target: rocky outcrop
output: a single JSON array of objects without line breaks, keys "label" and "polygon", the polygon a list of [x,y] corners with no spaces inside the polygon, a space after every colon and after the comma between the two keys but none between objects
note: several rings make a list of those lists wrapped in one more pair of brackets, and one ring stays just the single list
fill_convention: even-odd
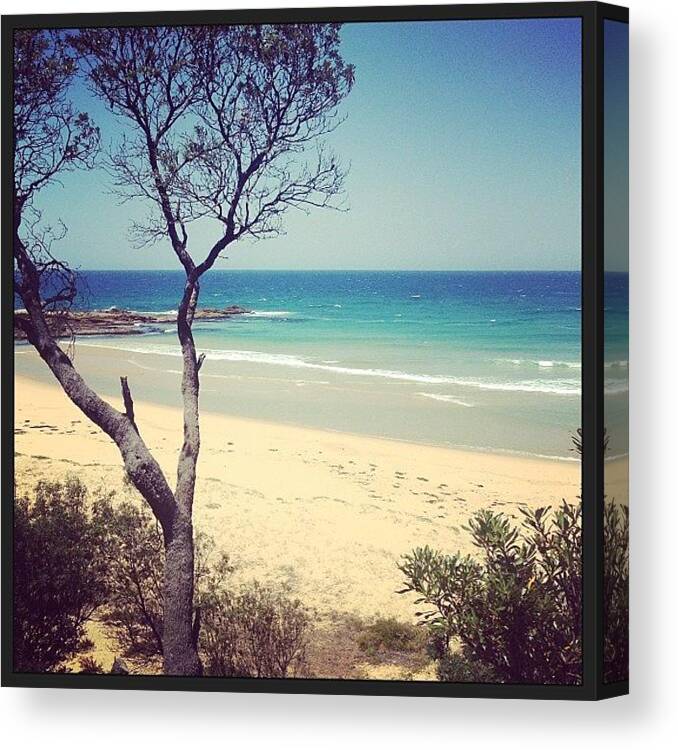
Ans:
[{"label": "rocky outcrop", "polygon": [[[47,319],[54,322],[54,335],[126,335],[141,334],[163,329],[167,326],[176,323],[176,313],[172,312],[161,313],[128,311],[112,307],[106,310],[78,311],[55,314],[47,313]],[[248,313],[247,309],[234,305],[223,309],[201,308],[196,311],[194,319],[206,321],[211,320],[217,321]],[[14,339],[26,339],[25,334],[17,323],[17,319],[27,318],[27,313],[22,310],[15,310]]]}]

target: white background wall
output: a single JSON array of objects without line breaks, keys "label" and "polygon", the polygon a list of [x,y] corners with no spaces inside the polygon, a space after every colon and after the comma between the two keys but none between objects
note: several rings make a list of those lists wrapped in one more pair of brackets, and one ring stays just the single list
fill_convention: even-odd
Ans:
[{"label": "white background wall", "polygon": [[[629,0],[631,15],[631,170],[632,584],[632,696],[598,704],[398,698],[67,691],[3,689],[0,693],[0,742],[10,748],[131,748],[162,742],[165,749],[225,747],[322,748],[412,748],[441,746],[469,750],[488,748],[656,748],[678,740],[678,609],[676,605],[678,542],[676,464],[676,391],[678,387],[678,315],[676,219],[678,212],[677,160],[678,120],[678,4],[673,0]],[[82,0],[3,0],[2,14],[281,6],[361,4],[342,0],[278,2],[187,0],[105,0],[95,3]]]}]

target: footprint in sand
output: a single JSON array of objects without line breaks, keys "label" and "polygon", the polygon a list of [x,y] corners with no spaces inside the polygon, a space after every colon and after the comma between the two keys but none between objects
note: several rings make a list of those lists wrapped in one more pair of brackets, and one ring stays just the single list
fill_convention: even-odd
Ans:
[{"label": "footprint in sand", "polygon": [[417,479],[419,481],[427,482],[429,481],[426,477],[418,476]]}]

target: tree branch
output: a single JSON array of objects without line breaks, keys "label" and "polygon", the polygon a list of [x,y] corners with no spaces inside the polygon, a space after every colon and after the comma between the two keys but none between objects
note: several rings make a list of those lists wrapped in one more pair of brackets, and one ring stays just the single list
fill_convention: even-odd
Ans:
[{"label": "tree branch", "polygon": [[135,421],[134,412],[134,405],[131,393],[126,376],[121,376],[120,378],[123,400],[125,408],[125,412],[127,417],[138,434],[139,431]]}]

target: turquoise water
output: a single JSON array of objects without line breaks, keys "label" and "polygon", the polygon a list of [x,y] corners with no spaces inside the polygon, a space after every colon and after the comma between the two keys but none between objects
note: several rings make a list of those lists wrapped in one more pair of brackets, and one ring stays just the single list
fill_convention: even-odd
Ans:
[{"label": "turquoise water", "polygon": [[[225,321],[195,323],[196,344],[207,356],[202,372],[202,407],[231,414],[451,446],[572,458],[568,436],[580,425],[580,331],[581,321],[579,273],[321,272],[213,272],[205,278],[199,303],[205,308],[239,304],[253,312]],[[170,326],[135,336],[80,339],[77,348],[83,361],[93,361],[92,346],[111,350],[143,396],[174,403],[180,362],[175,330]],[[82,306],[92,309],[115,307],[143,311],[174,310],[182,288],[181,272],[88,272],[83,275]],[[625,362],[611,362],[609,389],[625,390]],[[93,366],[93,378],[105,379]],[[157,372],[150,387],[149,369]]]}]

